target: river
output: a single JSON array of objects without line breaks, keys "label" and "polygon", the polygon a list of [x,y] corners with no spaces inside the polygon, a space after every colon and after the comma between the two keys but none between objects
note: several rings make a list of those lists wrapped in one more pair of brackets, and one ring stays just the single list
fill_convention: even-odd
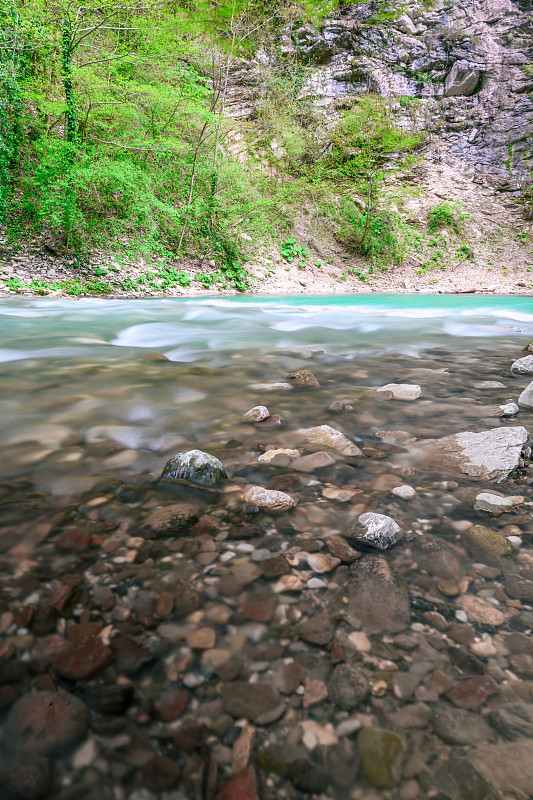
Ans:
[{"label": "river", "polygon": [[[0,704],[4,746],[15,754],[0,762],[0,783],[8,797],[77,800],[236,800],[240,798],[349,800],[533,796],[533,643],[533,527],[528,446],[506,480],[469,474],[426,453],[428,443],[468,431],[478,435],[494,429],[533,431],[532,411],[504,412],[533,378],[509,369],[533,336],[533,301],[520,297],[358,295],[347,297],[119,300],[0,298],[0,634]],[[229,477],[211,489],[159,478],[169,457],[193,448],[220,459]],[[347,533],[367,511],[392,518],[401,530],[401,541],[383,553],[356,543]],[[57,701],[60,692],[79,704],[76,721],[35,722],[38,743],[20,729],[17,714],[36,720],[21,702]],[[274,514],[243,497],[251,485],[288,494],[295,506]],[[341,448],[318,442],[308,430],[327,425],[344,436]],[[512,498],[504,509],[482,510],[476,497],[481,493]],[[389,384],[421,387],[405,401],[376,390]],[[267,406],[269,416],[261,423],[244,423],[242,416],[256,406]],[[276,449],[291,450],[270,462],[258,458]],[[474,525],[490,533],[471,534]]]}]

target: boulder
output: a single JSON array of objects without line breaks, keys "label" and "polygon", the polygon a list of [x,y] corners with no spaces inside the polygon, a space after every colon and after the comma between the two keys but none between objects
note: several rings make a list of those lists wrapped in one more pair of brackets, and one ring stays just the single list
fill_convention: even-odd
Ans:
[{"label": "boulder", "polygon": [[346,535],[354,542],[356,547],[359,546],[365,549],[368,547],[380,550],[386,550],[401,540],[403,533],[400,527],[391,517],[373,512],[368,512],[360,515],[357,520],[353,523]]},{"label": "boulder", "polygon": [[533,381],[523,390],[518,399],[518,405],[527,409],[533,410]]},{"label": "boulder", "polygon": [[471,96],[476,90],[479,84],[481,75],[480,71],[471,67],[466,61],[456,61],[452,67],[445,80],[444,93],[446,97],[459,96]]},{"label": "boulder", "polygon": [[[528,438],[528,433],[524,427],[498,427],[480,433],[464,432],[438,439],[420,441],[416,443],[416,448],[434,470],[439,468],[454,473],[460,473],[483,480],[502,481],[519,465],[522,450]],[[532,404],[533,408],[533,382],[532,385]]]},{"label": "boulder", "polygon": [[533,355],[529,355],[515,361],[511,367],[511,372],[518,374],[533,374]]},{"label": "boulder", "polygon": [[223,481],[228,477],[222,464],[216,457],[199,450],[192,450],[178,453],[171,458],[166,464],[161,475],[162,478],[179,479],[195,484],[211,487]]}]

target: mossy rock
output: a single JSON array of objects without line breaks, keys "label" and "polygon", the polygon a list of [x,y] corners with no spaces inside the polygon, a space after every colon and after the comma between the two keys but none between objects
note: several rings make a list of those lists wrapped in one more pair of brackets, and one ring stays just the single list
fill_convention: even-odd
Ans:
[{"label": "mossy rock", "polygon": [[379,788],[389,789],[395,786],[402,780],[402,769],[407,756],[407,747],[403,738],[394,732],[378,728],[364,728],[358,736],[357,743],[362,768],[365,775],[371,784]]},{"label": "mossy rock", "polygon": [[494,559],[498,559],[512,553],[512,548],[502,534],[481,525],[474,525],[466,531],[465,535],[467,543],[470,549],[475,552]]}]

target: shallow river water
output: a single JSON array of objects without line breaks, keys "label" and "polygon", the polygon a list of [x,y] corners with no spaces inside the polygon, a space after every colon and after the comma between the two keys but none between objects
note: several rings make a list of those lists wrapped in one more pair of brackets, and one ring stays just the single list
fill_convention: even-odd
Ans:
[{"label": "shallow river water", "polygon": [[[0,797],[20,800],[272,800],[279,798],[472,800],[533,797],[533,477],[528,439],[533,433],[533,411],[501,409],[518,398],[533,376],[510,371],[533,335],[533,300],[515,297],[359,296],[342,298],[209,299],[126,301],[0,298]],[[459,433],[510,429],[527,431],[509,476],[477,474],[441,457],[432,442]],[[228,478],[211,489],[159,478],[169,457],[193,448],[220,458]],[[388,550],[362,549],[349,531],[366,511],[389,516],[401,527],[402,539]],[[275,513],[244,497],[251,485],[286,493],[295,505]],[[402,400],[376,390],[388,384],[418,385],[420,396]],[[335,446],[308,431],[326,425],[348,438]],[[264,405],[270,414],[262,423],[243,422],[244,413]],[[493,499],[480,509],[479,493],[512,498],[501,506]],[[257,460],[273,449],[292,449],[269,462]]]}]

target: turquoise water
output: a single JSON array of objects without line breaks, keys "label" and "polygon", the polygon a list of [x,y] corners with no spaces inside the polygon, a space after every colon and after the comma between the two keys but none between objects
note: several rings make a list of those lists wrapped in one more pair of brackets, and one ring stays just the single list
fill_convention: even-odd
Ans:
[{"label": "turquoise water", "polygon": [[465,339],[472,346],[483,346],[498,339],[498,348],[516,347],[517,336],[533,338],[533,298],[505,296],[497,297],[420,295],[358,295],[338,297],[257,297],[130,300],[83,299],[78,301],[29,298],[0,298],[0,362],[33,358],[70,358],[88,354],[108,358],[123,358],[126,353],[142,349],[157,350],[173,361],[192,362],[236,350],[261,352],[298,346],[323,347],[336,352],[348,348],[355,354],[362,351],[399,352],[417,355],[422,349],[435,346],[460,347]]}]

